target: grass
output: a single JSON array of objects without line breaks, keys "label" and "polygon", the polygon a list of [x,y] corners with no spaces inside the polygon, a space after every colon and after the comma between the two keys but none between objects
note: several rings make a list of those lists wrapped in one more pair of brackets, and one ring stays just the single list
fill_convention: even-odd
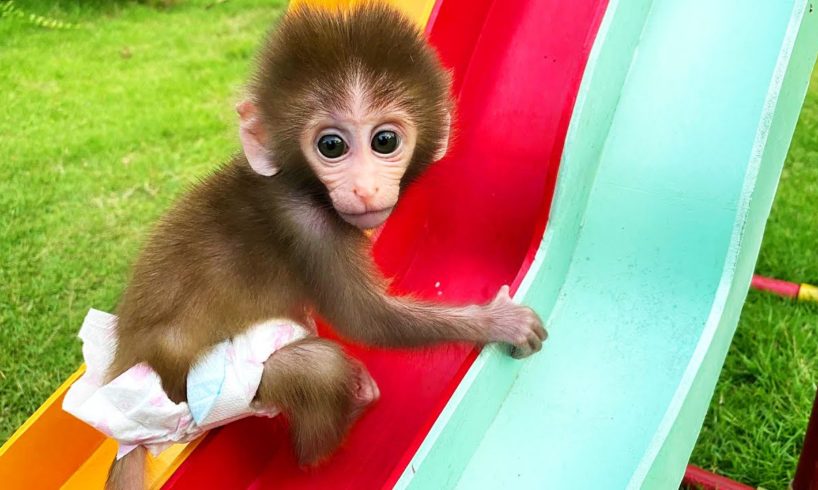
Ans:
[{"label": "grass", "polygon": [[[22,11],[78,24],[76,29],[45,29],[20,17],[0,17],[0,181],[0,409],[0,441],[5,439],[82,361],[76,332],[88,307],[112,310],[125,282],[128,267],[148,226],[186,186],[237,149],[232,105],[239,99],[259,37],[282,10],[283,1],[187,1],[165,8],[126,2],[85,1],[63,2],[54,6],[17,0],[14,4]],[[692,462],[748,483],[772,489],[785,488],[793,471],[818,374],[818,306],[792,303],[751,291]],[[818,215],[813,210],[818,191],[818,75],[816,71],[789,154],[757,268],[761,274],[818,283]]]}]

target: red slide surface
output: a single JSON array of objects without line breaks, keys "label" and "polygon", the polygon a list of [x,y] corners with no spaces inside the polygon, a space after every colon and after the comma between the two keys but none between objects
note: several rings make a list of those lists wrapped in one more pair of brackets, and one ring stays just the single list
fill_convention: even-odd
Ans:
[{"label": "red slide surface", "polygon": [[[394,278],[394,292],[407,292],[451,303],[483,302],[491,298],[503,283],[516,285],[529,266],[544,229],[567,128],[586,60],[607,3],[603,0],[519,0],[441,0],[426,30],[447,66],[454,70],[458,108],[456,141],[449,156],[409,189],[373,247],[376,260],[386,275]],[[447,345],[436,348],[411,351],[380,350],[349,346],[350,351],[365,362],[381,388],[382,399],[358,422],[341,452],[316,470],[302,471],[296,466],[283,417],[274,419],[248,418],[212,432],[166,484],[167,489],[232,488],[381,488],[393,486],[477,354],[470,346]]]}]

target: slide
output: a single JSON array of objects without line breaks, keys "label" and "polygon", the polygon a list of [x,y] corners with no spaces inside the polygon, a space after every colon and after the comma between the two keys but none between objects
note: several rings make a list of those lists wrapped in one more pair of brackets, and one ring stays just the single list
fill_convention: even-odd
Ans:
[{"label": "slide", "polygon": [[[694,0],[610,1],[591,52],[570,124],[548,226],[534,262],[520,288],[521,299],[548,317],[551,337],[541,353],[517,368],[503,369],[504,360],[486,352],[471,369],[400,481],[402,488],[485,488],[677,488],[696,439],[744,302],[783,163],[818,50],[818,15],[811,2],[796,0],[755,2]],[[475,411],[498,407],[491,418],[475,420]]]},{"label": "slide", "polygon": [[[366,363],[381,388],[382,399],[355,427],[342,451],[322,467],[305,472],[296,467],[284,419],[246,419],[215,430],[196,443],[174,447],[153,464],[152,486],[171,489],[204,488],[672,488],[679,483],[702,422],[744,301],[778,180],[818,49],[818,14],[808,0],[763,0],[749,5],[739,0],[518,0],[394,0],[420,23],[454,75],[459,124],[453,151],[409,190],[375,242],[374,257],[397,293],[408,292],[450,303],[485,302],[504,284],[512,284],[517,300],[533,306],[547,322],[551,335],[541,353],[517,362],[495,345],[479,351],[464,345],[401,351],[348,347]],[[99,488],[114,451],[114,443],[60,411],[61,396],[76,374],[0,450],[0,480],[4,488]]]}]

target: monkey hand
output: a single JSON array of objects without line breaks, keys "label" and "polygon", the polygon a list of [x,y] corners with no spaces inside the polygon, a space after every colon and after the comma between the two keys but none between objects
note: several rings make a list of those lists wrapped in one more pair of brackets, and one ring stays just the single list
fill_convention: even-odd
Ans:
[{"label": "monkey hand", "polygon": [[514,303],[509,295],[510,290],[508,286],[504,285],[500,289],[494,299],[483,308],[487,314],[489,342],[503,342],[512,346],[511,356],[518,359],[526,357],[540,350],[543,342],[547,337],[547,333],[539,316],[529,307]]}]

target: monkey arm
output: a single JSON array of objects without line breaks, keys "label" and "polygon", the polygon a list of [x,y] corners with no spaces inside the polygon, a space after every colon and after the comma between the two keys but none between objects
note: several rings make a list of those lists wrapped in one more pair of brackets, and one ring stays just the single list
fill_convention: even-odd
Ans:
[{"label": "monkey arm", "polygon": [[424,345],[446,341],[466,341],[481,344],[498,341],[514,345],[517,349],[514,354],[522,357],[538,350],[546,334],[539,317],[527,307],[514,304],[509,297],[507,287],[503,287],[493,301],[485,305],[472,305],[460,307],[445,306],[404,297],[389,296],[386,291],[386,283],[377,272],[368,252],[367,240],[354,230],[336,229],[319,239],[306,239],[309,235],[303,234],[296,247],[294,259],[302,270],[307,292],[320,315],[330,321],[339,333],[351,339],[374,345],[391,347]]},{"label": "monkey arm", "polygon": [[357,258],[336,264],[337,271],[322,276],[328,283],[324,289],[328,294],[318,296],[316,303],[319,313],[333,324],[340,333],[352,339],[375,345],[390,347],[417,346],[446,341],[466,341],[481,344],[491,341],[490,320],[485,307],[473,305],[461,307],[443,306],[406,297],[388,296],[382,282],[375,280],[377,272],[365,272],[374,268]]},{"label": "monkey arm", "polygon": [[[395,297],[387,294],[385,281],[377,271],[369,254],[368,241],[358,231],[344,225],[337,227],[325,222],[320,237],[314,233],[315,227],[297,234],[291,259],[300,271],[309,300],[321,316],[330,322],[341,335],[370,345],[389,346],[417,346],[444,341],[466,341],[480,343],[492,341],[486,306],[449,307],[416,300],[406,297]],[[299,223],[308,222],[300,215]]]}]

